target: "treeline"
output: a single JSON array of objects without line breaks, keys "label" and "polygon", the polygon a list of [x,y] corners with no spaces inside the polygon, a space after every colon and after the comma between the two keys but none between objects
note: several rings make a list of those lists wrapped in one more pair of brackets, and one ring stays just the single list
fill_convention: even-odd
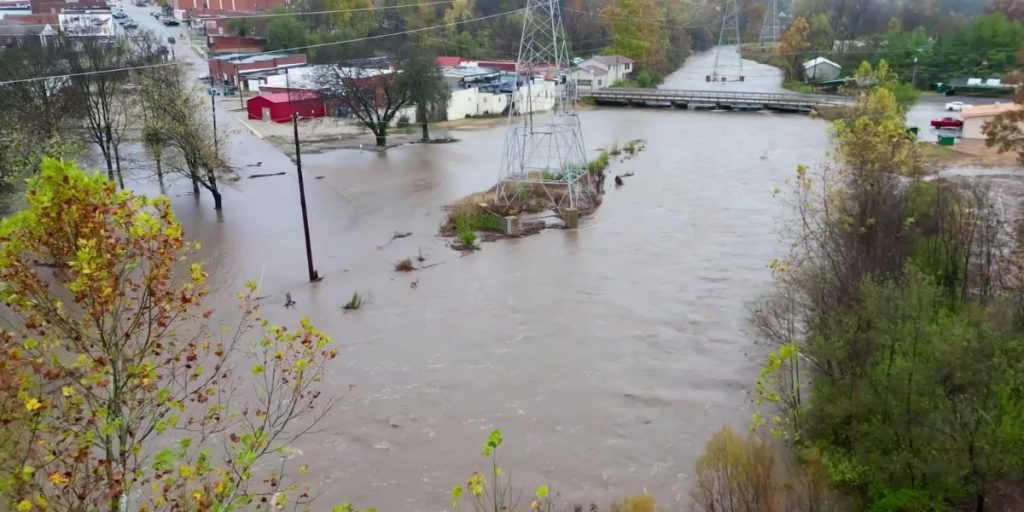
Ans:
[{"label": "treeline", "polygon": [[[733,493],[756,497],[756,506],[706,510],[868,510],[877,511],[1012,510],[1021,503],[1024,478],[1024,284],[1018,239],[1020,222],[1001,208],[997,193],[970,181],[937,179],[924,173],[916,139],[906,133],[904,113],[886,84],[862,95],[854,112],[834,124],[835,159],[819,169],[799,168],[792,189],[793,210],[787,230],[792,253],[772,263],[775,289],[753,314],[759,337],[775,346],[756,384],[756,396],[764,411],[754,416],[754,427],[763,437],[717,435],[705,456],[701,482],[722,478],[726,484],[698,486],[704,504],[721,503]],[[796,466],[784,472],[765,452],[764,437],[769,434],[793,451]]]},{"label": "treeline", "polygon": [[146,173],[126,166],[124,148],[131,143],[140,141],[150,154],[153,167],[146,170],[163,185],[165,173],[177,173],[189,179],[197,196],[203,188],[210,193],[218,210],[222,207],[219,182],[232,173],[216,149],[224,134],[214,134],[212,119],[203,94],[186,76],[184,67],[169,61],[166,50],[151,33],[141,33],[130,39],[122,39],[113,44],[89,38],[80,41],[60,40],[46,47],[10,48],[0,54],[0,74],[7,82],[0,86],[0,158],[0,193],[9,193],[37,170],[44,156],[75,160],[92,151],[101,160],[108,179],[124,189],[126,176],[145,179]]},{"label": "treeline", "polygon": [[794,18],[785,31],[772,61],[785,69],[790,79],[803,79],[801,63],[817,56],[824,56],[840,64],[849,75],[861,61],[867,60],[874,64],[885,59],[904,81],[922,88],[938,83],[947,83],[953,77],[998,77],[1015,69],[1017,52],[1024,42],[1024,3],[1018,0],[997,2],[983,10],[976,2],[946,3],[934,1],[908,2],[886,2],[879,0],[859,0],[852,2],[834,2],[827,0],[798,0],[794,6]]},{"label": "treeline", "polygon": [[[304,49],[312,62],[328,63],[397,53],[411,41],[440,55],[454,55],[477,59],[513,59],[517,57],[522,29],[522,2],[517,0],[456,0],[449,4],[423,0],[416,6],[396,9],[374,8],[409,4],[410,0],[387,0],[375,3],[370,0],[303,0],[271,12],[277,14],[293,11],[318,14],[237,19],[230,23],[231,30],[238,35],[260,35],[267,38],[271,50]],[[571,55],[585,58],[595,54],[621,54],[637,61],[637,68],[653,81],[677,69],[692,51],[710,48],[717,40],[721,17],[716,3],[707,1],[645,0],[566,0],[562,5],[564,35]],[[424,31],[405,37],[391,37],[352,42],[363,38],[423,29],[443,25],[440,29]],[[760,17],[745,22],[744,32],[756,35],[762,25]],[[759,1],[744,0],[762,11]]]}]

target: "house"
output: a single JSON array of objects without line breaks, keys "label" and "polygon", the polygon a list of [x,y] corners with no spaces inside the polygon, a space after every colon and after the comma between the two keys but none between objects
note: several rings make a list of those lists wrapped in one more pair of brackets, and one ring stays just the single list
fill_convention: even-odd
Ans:
[{"label": "house", "polygon": [[805,81],[814,82],[835,80],[840,77],[842,69],[840,65],[830,60],[823,57],[819,57],[809,60],[803,63]]},{"label": "house", "polygon": [[0,20],[0,48],[35,47],[49,46],[56,43],[58,35],[58,24],[57,15],[52,14],[40,15],[25,14],[27,15],[8,15]]},{"label": "house", "polygon": [[575,80],[578,89],[583,90],[601,89],[612,85],[609,81],[608,72],[600,67],[589,65],[581,65],[574,68],[570,71],[569,77]]},{"label": "house", "polygon": [[997,103],[997,104],[966,107],[961,111],[964,123],[962,129],[961,138],[966,139],[982,140],[986,139],[983,129],[984,124],[991,120],[996,116],[1002,113],[1014,111],[1022,108],[1014,103]]},{"label": "house", "polygon": [[297,114],[301,117],[324,117],[326,112],[324,101],[320,97],[318,93],[309,91],[277,93],[250,98],[247,102],[248,119],[255,120],[271,121],[281,123],[290,121],[293,114]]},{"label": "house", "polygon": [[570,73],[570,77],[575,79],[578,88],[583,90],[598,89],[609,87],[619,81],[628,79],[634,68],[634,60],[620,55],[599,55],[580,62]]},{"label": "house", "polygon": [[282,53],[262,54],[231,53],[220,55],[213,55],[208,60],[209,73],[212,80],[219,84],[236,85],[241,75],[247,71],[272,70],[305,65],[307,61],[305,54],[292,54]]}]

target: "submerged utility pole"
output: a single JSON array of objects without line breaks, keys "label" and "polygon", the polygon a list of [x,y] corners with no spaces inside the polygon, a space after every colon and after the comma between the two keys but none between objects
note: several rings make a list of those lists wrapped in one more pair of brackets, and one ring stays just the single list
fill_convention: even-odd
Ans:
[{"label": "submerged utility pole", "polygon": [[215,156],[219,157],[219,153],[217,131],[216,116],[215,103],[216,89],[212,87],[210,92],[211,106],[211,113],[213,132],[213,139],[215,151]]},{"label": "submerged utility pole", "polygon": [[300,143],[298,129],[298,114],[293,111],[292,115],[297,173],[300,197],[300,202],[307,260],[309,279],[312,283],[318,281],[322,278],[314,268],[311,244],[306,201],[304,189],[304,184],[301,161]]}]

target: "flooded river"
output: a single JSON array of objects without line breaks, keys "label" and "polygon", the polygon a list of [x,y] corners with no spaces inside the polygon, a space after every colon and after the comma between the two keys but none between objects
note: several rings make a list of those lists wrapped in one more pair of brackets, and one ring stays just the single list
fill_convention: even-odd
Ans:
[{"label": "flooded river", "polygon": [[[752,411],[748,396],[765,350],[755,345],[747,324],[751,304],[763,294],[769,282],[768,261],[786,252],[776,232],[786,205],[772,193],[794,174],[795,165],[824,159],[827,143],[826,122],[793,115],[630,109],[589,109],[581,115],[589,150],[638,138],[647,140],[647,150],[628,162],[612,164],[611,173],[636,172],[622,188],[610,188],[600,209],[575,231],[548,231],[532,237],[484,244],[481,251],[461,257],[436,236],[445,203],[491,186],[497,175],[505,127],[449,131],[458,144],[402,146],[385,152],[340,151],[304,156],[316,265],[325,280],[307,284],[296,181],[289,160],[238,126],[227,150],[244,176],[226,192],[224,213],[217,216],[207,195],[197,204],[180,182],[173,185],[174,203],[188,235],[203,242],[202,255],[220,292],[212,300],[227,308],[246,279],[261,280],[270,319],[293,322],[306,315],[335,338],[341,353],[330,372],[328,390],[346,398],[319,432],[298,447],[322,493],[317,510],[343,500],[385,511],[439,511],[448,507],[447,492],[485,464],[479,453],[489,430],[500,427],[507,440],[501,451],[502,465],[525,490],[547,483],[567,500],[605,505],[614,498],[647,490],[666,506],[686,501],[695,462],[710,434],[727,423],[744,428]],[[421,252],[434,267],[405,275],[392,271],[393,263]],[[361,310],[345,314],[341,307],[355,290],[370,300]],[[778,87],[777,79],[752,80],[736,86]],[[668,86],[697,71],[688,67],[669,77]],[[251,179],[245,175],[283,170],[289,175]],[[280,305],[288,291],[299,304],[288,311]],[[393,232],[415,233],[388,244]],[[706,66],[706,53],[690,63]]]}]

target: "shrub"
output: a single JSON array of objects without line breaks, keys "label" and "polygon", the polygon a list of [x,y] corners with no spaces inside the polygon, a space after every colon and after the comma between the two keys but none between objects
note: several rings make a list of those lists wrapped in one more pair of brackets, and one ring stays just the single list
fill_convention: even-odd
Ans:
[{"label": "shrub", "polygon": [[662,77],[657,73],[650,70],[644,69],[637,74],[635,81],[636,85],[641,88],[651,88],[662,82]]},{"label": "shrub", "polygon": [[344,309],[347,310],[356,310],[360,309],[363,304],[363,300],[358,292],[354,292],[349,302],[345,304]]},{"label": "shrub", "polygon": [[404,272],[409,272],[415,270],[415,268],[410,258],[406,258],[401,260],[394,265],[395,271]]},{"label": "shrub", "polygon": [[618,143],[616,140],[608,151],[611,156],[616,156],[620,155],[622,151],[619,148]]},{"label": "shrub", "polygon": [[612,504],[611,508],[611,512],[656,512],[656,503],[653,497],[647,494],[643,494],[621,499]]},{"label": "shrub", "polygon": [[742,436],[727,426],[717,432],[708,443],[696,466],[697,482],[692,494],[698,509],[710,512],[774,512],[782,510],[782,489],[776,467],[774,450],[770,442],[752,435]]},{"label": "shrub", "polygon": [[460,243],[468,248],[474,247],[476,242],[476,235],[470,223],[468,215],[463,214],[458,214],[455,219],[456,237]]},{"label": "shrub", "polygon": [[610,165],[610,157],[608,152],[603,149],[597,159],[588,162],[588,171],[595,174],[602,172]]}]

